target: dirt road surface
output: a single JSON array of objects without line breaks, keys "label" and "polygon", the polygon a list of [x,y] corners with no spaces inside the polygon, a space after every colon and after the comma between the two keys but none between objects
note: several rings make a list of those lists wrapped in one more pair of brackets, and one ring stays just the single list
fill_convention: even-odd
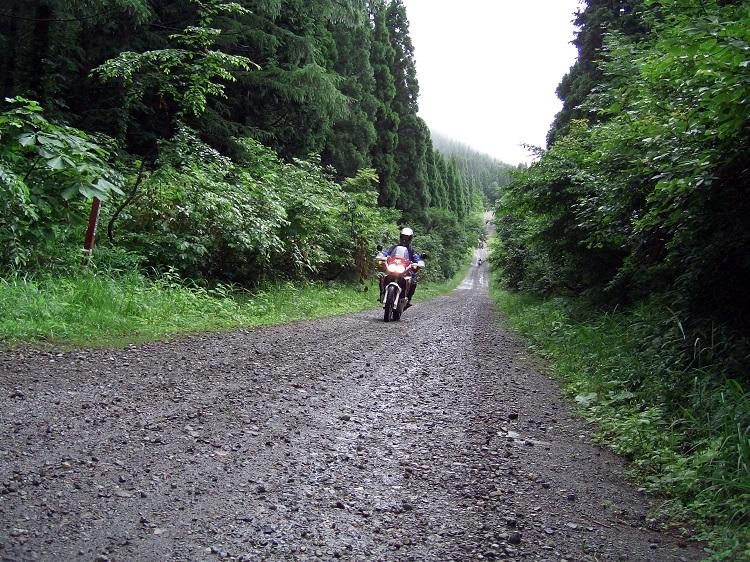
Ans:
[{"label": "dirt road surface", "polygon": [[473,266],[464,283],[450,295],[413,306],[399,322],[384,324],[380,310],[284,326],[197,337],[118,350],[84,350],[59,354],[25,350],[0,354],[0,559],[66,561],[301,560],[324,559],[368,560],[665,561],[701,560],[700,547],[663,530],[650,518],[644,498],[623,478],[624,462],[590,443],[591,428],[574,418],[556,383],[541,374],[519,339],[503,329],[487,295],[487,265]]}]

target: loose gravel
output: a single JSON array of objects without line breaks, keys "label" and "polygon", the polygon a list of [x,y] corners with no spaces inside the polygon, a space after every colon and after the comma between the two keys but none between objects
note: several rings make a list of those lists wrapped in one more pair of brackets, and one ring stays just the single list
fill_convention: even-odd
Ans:
[{"label": "loose gravel", "polygon": [[473,267],[463,284],[450,295],[413,306],[399,322],[383,323],[380,309],[337,318],[135,346],[120,350],[83,350],[59,354],[24,349],[0,354],[0,560],[160,561],[165,560],[353,560],[678,561],[701,560],[701,546],[681,537],[649,516],[649,503],[624,477],[624,461],[590,443],[591,428],[575,417],[555,382],[540,373],[530,352],[502,326],[487,294],[487,266]]}]

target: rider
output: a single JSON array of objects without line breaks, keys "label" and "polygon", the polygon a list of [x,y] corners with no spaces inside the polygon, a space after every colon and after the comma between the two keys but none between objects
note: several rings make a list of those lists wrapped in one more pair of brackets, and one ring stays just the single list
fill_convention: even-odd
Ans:
[{"label": "rider", "polygon": [[[399,244],[393,245],[387,249],[382,251],[383,256],[386,257],[390,255],[397,246],[403,246],[407,248],[409,254],[409,258],[412,263],[424,267],[424,262],[419,254],[418,254],[412,249],[411,244],[414,234],[412,229],[408,227],[405,227],[400,230]],[[411,305],[411,300],[415,292],[417,283],[416,280],[416,276],[412,276],[412,279],[409,291],[407,295],[407,300],[406,309]],[[380,288],[382,301],[383,282],[382,278]]]}]

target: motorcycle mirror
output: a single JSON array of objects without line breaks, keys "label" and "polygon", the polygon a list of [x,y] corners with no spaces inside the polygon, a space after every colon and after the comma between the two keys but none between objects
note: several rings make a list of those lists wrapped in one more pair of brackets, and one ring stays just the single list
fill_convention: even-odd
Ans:
[{"label": "motorcycle mirror", "polygon": [[430,255],[426,252],[424,252],[420,254],[420,255],[422,259],[429,259],[430,257]]},{"label": "motorcycle mirror", "polygon": [[376,249],[378,252],[382,251],[383,247],[382,245],[378,245],[377,244]]}]

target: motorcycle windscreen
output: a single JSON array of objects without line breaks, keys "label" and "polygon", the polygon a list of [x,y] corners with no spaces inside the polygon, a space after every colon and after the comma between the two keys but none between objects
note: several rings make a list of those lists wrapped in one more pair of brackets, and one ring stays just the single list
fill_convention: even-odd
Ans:
[{"label": "motorcycle windscreen", "polygon": [[410,261],[410,257],[408,249],[404,246],[395,246],[393,250],[390,254],[390,256],[405,259]]}]

